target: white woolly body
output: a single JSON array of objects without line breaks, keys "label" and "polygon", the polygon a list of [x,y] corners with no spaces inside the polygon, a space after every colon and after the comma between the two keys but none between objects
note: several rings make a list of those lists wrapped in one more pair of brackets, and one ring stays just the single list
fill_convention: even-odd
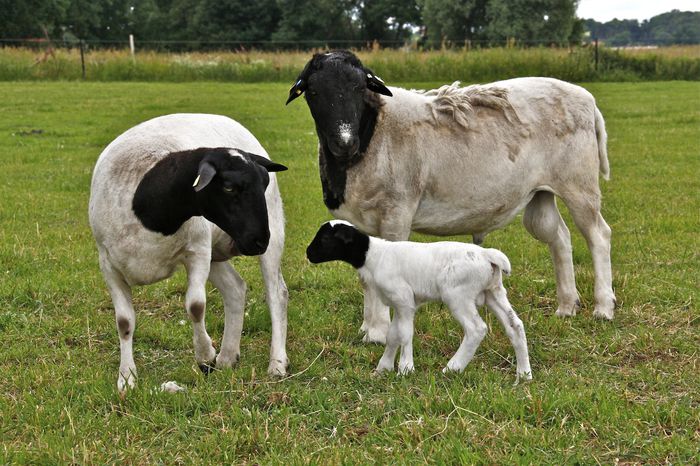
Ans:
[{"label": "white woolly body", "polygon": [[[371,236],[365,265],[357,270],[364,282],[369,282],[378,288],[386,305],[397,305],[397,301],[408,300],[416,305],[432,301],[444,301],[458,286],[464,294],[464,300],[474,299],[480,305],[484,304],[483,291],[501,286],[501,270],[510,274],[510,263],[503,253],[495,249],[486,249],[473,244],[454,242],[419,243],[405,241],[391,242]],[[495,274],[491,264],[498,265],[499,271]],[[399,290],[409,291],[403,296]]]},{"label": "white woolly body", "polygon": [[[599,152],[596,109],[594,97],[581,87],[549,78],[521,78],[465,88],[447,85],[441,94],[438,90],[425,93],[390,87],[394,97],[383,97],[374,134],[365,155],[358,165],[348,170],[344,204],[331,212],[334,216],[348,220],[369,234],[384,236],[383,221],[399,216],[409,222],[411,230],[436,235],[484,234],[504,226],[529,202],[536,191],[545,190],[557,194],[579,186],[598,194],[599,166],[607,178],[607,154]],[[478,104],[479,91],[494,89],[506,90],[508,108],[502,111]],[[473,93],[472,104],[459,102],[460,94],[468,96]]]},{"label": "white woolly body", "polygon": [[415,312],[422,303],[430,301],[440,301],[445,303],[464,330],[464,336],[460,347],[444,368],[444,372],[464,370],[487,332],[487,326],[477,312],[477,307],[486,304],[502,324],[515,350],[517,365],[517,375],[526,379],[532,378],[525,332],[522,323],[508,301],[502,282],[502,272],[510,275],[511,267],[508,258],[499,250],[482,248],[477,245],[453,242],[418,243],[405,241],[391,242],[371,236],[365,264],[357,270],[364,284],[375,290],[384,304],[393,308],[395,313],[387,333],[385,351],[377,366],[377,372],[394,370],[395,355],[400,346],[401,352],[398,368],[402,374],[414,370],[412,346],[413,325]]}]

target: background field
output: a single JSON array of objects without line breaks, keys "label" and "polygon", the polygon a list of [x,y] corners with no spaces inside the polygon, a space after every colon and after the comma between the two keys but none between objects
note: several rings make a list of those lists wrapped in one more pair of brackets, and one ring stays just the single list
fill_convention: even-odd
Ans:
[{"label": "background field", "polygon": [[[550,47],[529,47],[460,48],[428,51],[380,49],[358,50],[357,54],[365,64],[389,82],[410,81],[442,81],[456,80],[482,82],[519,76],[548,76],[577,82],[610,81],[700,80],[700,46],[676,46],[648,49],[615,50],[601,46],[596,57],[595,46],[589,44],[581,47],[560,48]],[[308,60],[310,52],[304,51],[271,52],[250,50],[180,53],[169,53],[139,50],[134,57],[126,50],[87,50],[84,54],[84,73],[81,64],[80,48],[56,49],[49,55],[46,49],[14,48],[0,48],[0,81],[25,80],[150,81],[180,82],[187,81],[260,82],[292,82]]]},{"label": "background field", "polygon": [[[322,204],[312,120],[303,101],[284,107],[288,84],[142,83],[0,82],[0,327],[0,462],[39,463],[322,463],[615,463],[698,463],[700,435],[700,316],[698,312],[700,224],[700,83],[586,84],[607,118],[612,181],[603,183],[605,217],[613,230],[614,283],[620,308],[613,323],[593,320],[591,259],[581,237],[572,226],[576,275],[584,306],[578,317],[565,320],[555,318],[555,283],[547,248],[528,236],[518,221],[486,238],[486,245],[508,253],[515,273],[506,283],[511,301],[526,325],[535,381],[516,386],[513,351],[496,320],[485,314],[491,331],[464,374],[444,376],[439,371],[459,345],[460,329],[441,305],[429,305],[419,312],[416,325],[416,372],[408,376],[370,377],[383,348],[360,342],[362,294],[352,269],[344,264],[309,265],[303,254],[319,223],[329,217]],[[293,377],[279,382],[266,377],[270,322],[255,258],[233,260],[249,284],[241,362],[238,368],[202,376],[194,363],[190,328],[183,309],[184,277],[181,272],[168,281],[136,291],[137,322],[135,349],[140,385],[122,401],[117,395],[118,340],[110,301],[100,275],[86,214],[91,168],[103,147],[125,129],[152,116],[181,111],[221,113],[234,117],[255,133],[274,159],[291,167],[279,175],[287,216],[287,242],[283,268],[290,292],[288,349]],[[223,332],[222,302],[214,291],[209,296],[208,329],[216,340]],[[160,394],[155,388],[170,379],[189,387],[186,394]],[[406,85],[433,87],[437,82]]]}]

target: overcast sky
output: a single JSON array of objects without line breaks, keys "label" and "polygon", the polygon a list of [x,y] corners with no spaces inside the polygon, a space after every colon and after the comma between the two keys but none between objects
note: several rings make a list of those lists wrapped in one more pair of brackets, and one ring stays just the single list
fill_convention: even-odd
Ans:
[{"label": "overcast sky", "polygon": [[600,22],[606,22],[615,18],[620,19],[636,19],[641,21],[666,12],[676,9],[683,11],[700,11],[700,0],[580,0],[579,6],[577,12],[578,17],[586,19],[592,18]]}]

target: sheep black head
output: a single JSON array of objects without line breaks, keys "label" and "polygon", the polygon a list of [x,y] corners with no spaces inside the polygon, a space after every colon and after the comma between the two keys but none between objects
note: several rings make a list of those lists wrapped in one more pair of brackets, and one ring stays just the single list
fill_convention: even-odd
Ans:
[{"label": "sheep black head", "polygon": [[306,254],[310,262],[315,263],[319,263],[337,260],[341,260],[349,263],[356,268],[360,268],[364,265],[369,245],[369,237],[358,230],[351,224],[347,222],[335,220],[323,224],[320,228],[312,241],[307,248]]},{"label": "sheep black head", "polygon": [[203,216],[216,225],[231,237],[237,251],[244,255],[257,255],[266,252],[270,236],[265,191],[270,181],[268,173],[286,170],[285,166],[275,163],[264,157],[237,149],[223,148],[199,148],[194,150],[172,153],[162,159],[144,175],[136,190],[133,200],[133,211],[146,228],[165,235],[172,235],[192,216]]},{"label": "sheep black head", "polygon": [[378,101],[377,93],[387,96],[392,96],[391,92],[371,70],[363,66],[360,60],[351,52],[341,50],[320,54],[315,54],[305,67],[290,90],[287,104],[304,93],[309,107],[316,124],[317,133],[322,144],[340,161],[347,161],[366,149],[373,129]]},{"label": "sheep black head", "polygon": [[199,164],[197,177],[193,185],[199,210],[203,216],[226,232],[234,241],[237,249],[244,255],[257,255],[266,252],[270,236],[265,191],[269,183],[269,173],[286,170],[285,166],[275,163],[264,157],[240,150],[223,150],[211,150],[204,156]]}]

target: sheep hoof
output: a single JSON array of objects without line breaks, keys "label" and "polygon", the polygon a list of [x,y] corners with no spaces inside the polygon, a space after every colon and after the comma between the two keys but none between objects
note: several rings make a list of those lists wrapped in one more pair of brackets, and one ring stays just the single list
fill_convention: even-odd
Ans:
[{"label": "sheep hoof", "polygon": [[202,363],[198,364],[198,366],[201,371],[204,375],[208,375],[216,369],[215,367],[215,363],[213,361],[209,363]]},{"label": "sheep hoof", "polygon": [[609,320],[609,321],[613,320],[614,316],[614,308],[606,308],[596,307],[596,308],[593,313],[593,316],[604,320]]},{"label": "sheep hoof", "polygon": [[414,372],[414,370],[415,370],[413,365],[407,365],[407,366],[399,368],[398,373],[400,375],[408,375]]},{"label": "sheep hoof", "polygon": [[279,360],[271,360],[267,371],[269,376],[274,377],[282,377],[286,376],[289,363],[287,359],[283,360],[285,361]]},{"label": "sheep hoof", "polygon": [[240,354],[238,353],[234,354],[233,357],[222,356],[221,352],[216,358],[216,362],[215,364],[216,368],[222,369],[229,368],[233,367],[237,365],[240,359]]},{"label": "sheep hoof", "polygon": [[368,328],[363,338],[363,342],[368,343],[377,343],[382,345],[386,345],[386,332],[380,329],[372,328]]}]

